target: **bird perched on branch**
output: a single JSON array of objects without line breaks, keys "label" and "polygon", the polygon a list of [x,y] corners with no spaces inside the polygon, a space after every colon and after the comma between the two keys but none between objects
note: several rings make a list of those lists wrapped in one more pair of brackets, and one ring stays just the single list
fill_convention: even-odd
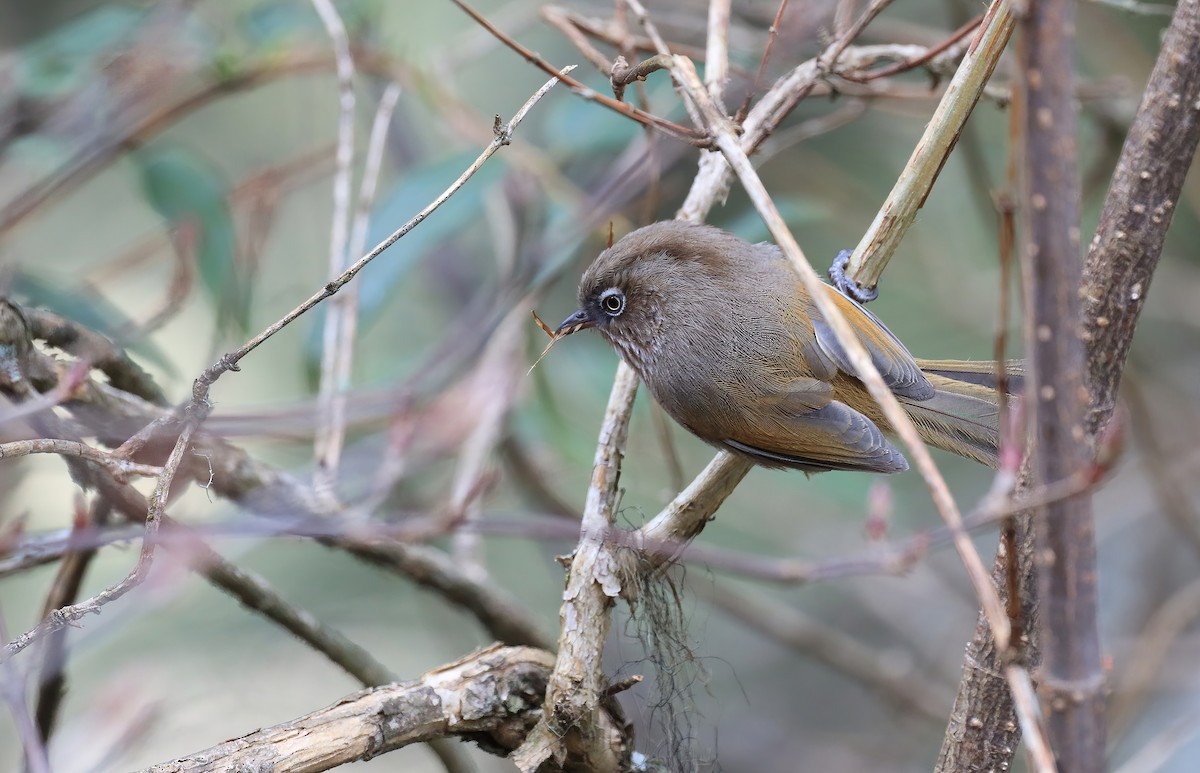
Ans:
[{"label": "bird perched on branch", "polygon": [[[845,351],[782,251],[771,243],[752,244],[716,227],[666,220],[633,231],[600,254],[583,275],[578,289],[579,309],[559,325],[554,339],[594,327],[646,384],[656,401],[683,427],[706,442],[769,467],[787,467],[805,471],[852,470],[892,473],[908,469],[907,460],[885,436],[893,433],[892,426],[856,375]],[[993,467],[997,465],[998,399],[995,362],[917,360],[873,314],[829,285],[825,287],[926,443]],[[1007,363],[1009,390],[1020,389],[1019,363]]]}]

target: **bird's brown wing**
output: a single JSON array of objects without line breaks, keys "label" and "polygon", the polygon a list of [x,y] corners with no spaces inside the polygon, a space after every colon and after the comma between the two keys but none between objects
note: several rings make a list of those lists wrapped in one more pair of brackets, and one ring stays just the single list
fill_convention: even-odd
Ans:
[{"label": "bird's brown wing", "polygon": [[[858,337],[888,386],[897,395],[915,400],[926,400],[933,397],[935,390],[925,377],[916,361],[900,341],[870,312],[832,287],[826,286],[829,295],[858,333]],[[843,372],[849,375],[856,375],[846,351],[837,340],[832,328],[822,316],[814,312],[812,316],[816,347]]]},{"label": "bird's brown wing", "polygon": [[786,467],[812,472],[832,470],[860,470],[887,473],[904,471],[909,467],[904,457],[884,436],[871,420],[843,403],[832,400],[832,385],[817,379],[800,377],[771,391],[744,406],[744,427],[720,442],[732,451],[748,456],[764,466]]}]

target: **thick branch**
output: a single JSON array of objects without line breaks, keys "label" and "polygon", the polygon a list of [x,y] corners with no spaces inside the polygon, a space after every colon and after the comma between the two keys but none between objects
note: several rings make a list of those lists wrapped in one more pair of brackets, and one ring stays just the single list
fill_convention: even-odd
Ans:
[{"label": "thick branch", "polygon": [[326,709],[218,745],[192,755],[145,769],[142,773],[199,773],[235,770],[270,770],[277,773],[324,771],[349,762],[368,759],[408,745],[453,735],[470,738],[498,751],[510,750],[518,743],[537,716],[553,656],[539,649],[492,647],[427,673],[419,679],[351,694]]},{"label": "thick branch", "polygon": [[[1091,435],[1111,417],[1122,372],[1151,277],[1159,259],[1165,235],[1200,136],[1200,8],[1199,0],[1184,0],[1179,3],[1121,153],[1084,268],[1082,288],[1088,386],[1093,411],[1086,424]],[[983,723],[966,728],[952,722],[937,771],[998,769],[1010,760],[1016,739],[1016,727],[1007,722]],[[968,647],[958,701],[965,707],[954,715],[964,719],[981,716],[985,709],[1006,704],[1011,717],[1011,700],[1006,685],[997,672],[997,660],[988,638],[978,638]]]},{"label": "thick branch", "polygon": [[1109,420],[1114,408],[1120,379],[1154,269],[1160,257],[1165,236],[1200,139],[1200,0],[1180,0],[1118,161],[1085,266],[1083,290],[1089,388],[1094,412],[1087,425],[1092,433]]}]

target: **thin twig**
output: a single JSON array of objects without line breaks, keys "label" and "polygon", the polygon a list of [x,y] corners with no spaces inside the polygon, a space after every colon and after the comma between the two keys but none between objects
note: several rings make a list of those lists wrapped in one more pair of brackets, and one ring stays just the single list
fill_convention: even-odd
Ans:
[{"label": "thin twig", "polygon": [[785,11],[788,5],[788,0],[781,0],[775,15],[769,28],[767,41],[763,51],[755,77],[747,94],[734,119],[735,123],[740,125],[744,122],[753,100],[757,93],[765,74],[768,62],[778,35]]},{"label": "thin twig", "polygon": [[190,411],[173,448],[159,476],[149,502],[141,548],[136,565],[124,579],[85,601],[55,610],[41,623],[5,645],[4,652],[0,656],[0,663],[4,663],[31,644],[75,622],[88,614],[98,614],[103,606],[122,597],[145,580],[151,568],[157,543],[157,534],[163,517],[170,486],[188,448],[192,436],[202,419],[207,406],[202,406],[201,410]]},{"label": "thin twig", "polygon": [[594,101],[644,125],[650,126],[667,135],[698,146],[708,145],[708,138],[699,132],[646,112],[624,102],[597,92],[565,74],[574,67],[558,71],[539,55],[507,36],[462,0],[450,0],[456,5],[510,48],[531,63],[549,74],[555,74],[573,93],[587,100]]},{"label": "thin twig", "polygon": [[[494,138],[473,163],[444,191],[416,215],[353,264],[337,278],[329,282],[320,290],[237,349],[224,355],[197,378],[193,388],[193,403],[205,401],[210,387],[225,373],[239,368],[237,363],[257,347],[318,304],[336,293],[349,282],[368,264],[419,224],[452,196],[501,148],[509,144],[516,129],[529,111],[558,81],[557,77],[547,82],[531,97],[522,106],[507,124],[503,124],[497,115],[493,129]],[[568,72],[575,67],[570,66],[563,71]]]},{"label": "thin twig", "polygon": [[[8,707],[13,717],[18,736],[25,755],[25,761],[30,773],[51,773],[46,746],[39,734],[25,698],[25,684],[12,664],[5,660],[0,662],[0,698]],[[5,625],[2,612],[0,612],[0,641],[7,641],[7,629]]]}]

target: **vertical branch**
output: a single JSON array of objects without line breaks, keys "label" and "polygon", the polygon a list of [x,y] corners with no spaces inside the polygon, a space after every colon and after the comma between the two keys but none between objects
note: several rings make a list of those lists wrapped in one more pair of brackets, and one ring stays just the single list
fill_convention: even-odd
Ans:
[{"label": "vertical branch", "polygon": [[561,742],[567,731],[576,730],[583,738],[579,752],[588,770],[609,771],[622,769],[614,755],[617,744],[610,728],[599,722],[601,697],[607,685],[602,668],[602,649],[611,627],[611,609],[622,589],[619,563],[613,559],[613,543],[605,539],[614,521],[621,461],[638,380],[632,369],[622,362],[618,367],[598,441],[594,465],[581,522],[581,537],[572,557],[560,615],[560,632],[556,662],[548,683],[543,718],[511,757],[522,773],[532,773],[552,756],[560,760],[566,754]]},{"label": "vertical branch", "polygon": [[731,12],[731,0],[710,0],[708,16],[708,30],[705,59],[705,85],[714,102],[724,111],[724,93],[725,83],[728,77],[728,34]]},{"label": "vertical branch", "polygon": [[[1034,423],[1032,471],[1035,483],[1048,486],[1083,472],[1092,462],[1085,427],[1088,395],[1082,382],[1085,368],[1080,295],[1082,268],[1079,240],[1079,183],[1076,162],[1076,130],[1073,67],[1074,6],[1071,0],[1035,0],[1022,24],[1024,127],[1023,159],[1024,185],[1022,208],[1026,227],[1022,266],[1026,303],[1026,339],[1031,385],[1027,393]],[[1090,498],[1079,494],[1045,506],[1037,513],[1036,524],[1042,677],[1040,684],[1051,742],[1060,768],[1065,773],[1102,770],[1105,758],[1104,683],[1097,623],[1095,538]]]},{"label": "vertical branch", "polygon": [[[334,209],[330,233],[329,276],[333,280],[344,271],[349,257],[347,246],[350,215],[350,194],[354,146],[354,64],[345,27],[331,0],[311,0],[333,44],[339,93],[339,114],[333,196]],[[349,303],[334,301],[327,310],[324,330],[318,411],[318,424],[314,449],[316,459],[315,484],[318,495],[332,497],[341,447],[341,436],[333,419],[337,394],[340,389],[337,377],[337,351],[346,317],[354,312]]]}]

